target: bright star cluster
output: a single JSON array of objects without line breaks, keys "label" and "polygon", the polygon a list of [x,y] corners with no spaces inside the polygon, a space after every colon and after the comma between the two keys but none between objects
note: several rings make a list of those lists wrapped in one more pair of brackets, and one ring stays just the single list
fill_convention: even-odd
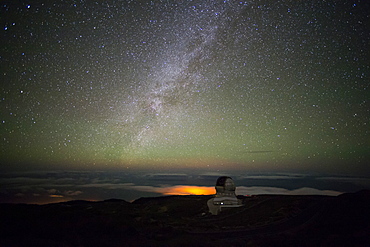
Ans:
[{"label": "bright star cluster", "polygon": [[6,169],[18,166],[65,168],[154,168],[167,169],[178,168],[275,170],[356,173],[360,174],[368,170],[370,139],[369,129],[370,17],[370,3],[364,0],[350,1],[190,1],[99,1],[52,1],[1,2],[1,20],[0,75],[1,85],[0,110],[1,155],[0,165]]}]

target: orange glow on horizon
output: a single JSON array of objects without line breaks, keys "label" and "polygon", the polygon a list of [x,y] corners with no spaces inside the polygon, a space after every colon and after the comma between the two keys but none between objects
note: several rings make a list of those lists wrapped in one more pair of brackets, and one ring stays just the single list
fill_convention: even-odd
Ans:
[{"label": "orange glow on horizon", "polygon": [[162,193],[162,194],[167,195],[210,195],[215,194],[215,188],[213,187],[193,186],[180,185],[178,186],[168,187],[163,190]]},{"label": "orange glow on horizon", "polygon": [[61,195],[53,194],[51,195],[49,195],[49,197],[56,198],[62,198],[65,196]]}]

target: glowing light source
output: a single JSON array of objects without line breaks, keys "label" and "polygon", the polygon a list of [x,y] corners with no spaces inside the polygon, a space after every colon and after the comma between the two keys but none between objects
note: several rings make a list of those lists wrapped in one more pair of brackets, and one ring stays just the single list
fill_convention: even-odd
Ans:
[{"label": "glowing light source", "polygon": [[63,195],[51,194],[53,195],[49,195],[49,197],[56,198],[60,198],[65,197]]},{"label": "glowing light source", "polygon": [[190,186],[181,185],[177,186],[169,187],[162,191],[163,194],[168,195],[208,195],[215,194],[215,190],[214,187],[194,186]]}]

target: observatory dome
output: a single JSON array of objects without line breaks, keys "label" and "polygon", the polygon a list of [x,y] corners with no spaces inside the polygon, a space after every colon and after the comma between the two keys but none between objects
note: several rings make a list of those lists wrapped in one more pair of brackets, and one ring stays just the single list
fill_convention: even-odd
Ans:
[{"label": "observatory dome", "polygon": [[217,193],[232,192],[234,193],[235,191],[235,185],[231,177],[224,176],[217,178],[216,187],[215,185],[216,191]]},{"label": "observatory dome", "polygon": [[236,188],[234,183],[231,177],[226,176],[222,176],[217,179],[215,188],[216,190],[216,194],[214,198],[210,199],[207,203],[207,204],[209,208],[209,212],[215,215],[216,215],[220,212],[222,208],[226,208],[239,207],[241,206],[241,203],[237,198],[235,194],[235,190]]}]

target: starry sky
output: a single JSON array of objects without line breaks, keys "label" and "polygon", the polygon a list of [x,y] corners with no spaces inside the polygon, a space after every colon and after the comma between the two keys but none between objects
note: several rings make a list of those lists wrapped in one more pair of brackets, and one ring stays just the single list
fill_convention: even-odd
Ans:
[{"label": "starry sky", "polygon": [[1,146],[0,169],[8,171],[23,169],[100,170],[104,169],[169,171],[182,169],[209,171],[278,171],[357,175],[369,175],[370,145],[369,113],[370,34],[370,4],[367,0],[347,1],[288,1],[263,0],[249,1],[114,1],[66,1],[2,1],[0,13],[1,28],[0,65],[0,102]]}]

